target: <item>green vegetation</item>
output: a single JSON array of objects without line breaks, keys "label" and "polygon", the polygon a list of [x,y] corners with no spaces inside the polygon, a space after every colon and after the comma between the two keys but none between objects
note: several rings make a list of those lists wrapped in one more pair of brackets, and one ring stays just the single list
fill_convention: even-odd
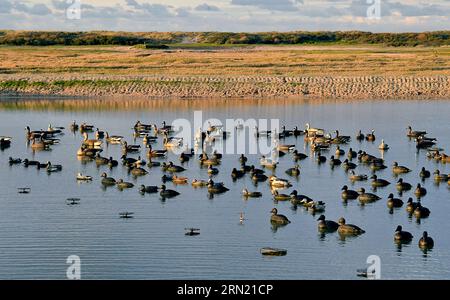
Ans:
[{"label": "green vegetation", "polygon": [[0,31],[0,44],[22,46],[26,45],[33,46],[66,45],[142,45],[148,49],[168,46],[182,47],[190,44],[201,45],[248,45],[263,44],[280,45],[287,44],[291,45],[298,44],[377,44],[391,46],[435,46],[450,45],[450,31],[441,31],[417,33],[376,33],[356,31],[316,32],[306,32],[302,31],[286,32],[236,33],[228,32],[143,32],[139,33],[129,32],[111,32],[103,31],[81,32],[9,31]]}]

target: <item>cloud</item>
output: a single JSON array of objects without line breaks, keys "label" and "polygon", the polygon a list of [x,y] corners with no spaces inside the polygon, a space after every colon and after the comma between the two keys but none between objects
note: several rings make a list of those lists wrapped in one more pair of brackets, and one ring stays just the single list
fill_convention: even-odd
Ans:
[{"label": "cloud", "polygon": [[216,6],[207,4],[208,3],[204,3],[199,5],[194,8],[197,11],[220,11],[220,8]]},{"label": "cloud", "polygon": [[293,11],[298,10],[297,4],[301,4],[304,2],[301,0],[232,0],[231,3],[232,5],[247,6],[251,6],[263,9],[274,11]]},{"label": "cloud", "polygon": [[12,5],[8,0],[0,0],[0,13],[10,13],[11,10],[13,6]]},{"label": "cloud", "polygon": [[23,3],[19,2],[14,2],[13,6],[14,10],[21,12],[26,13],[33,15],[46,15],[51,14],[51,10],[44,4],[40,3],[29,6]]},{"label": "cloud", "polygon": [[141,10],[154,16],[158,16],[167,17],[174,15],[171,11],[170,9],[171,7],[166,5],[160,4],[153,4],[145,3],[141,4],[134,0],[126,0],[126,4],[131,7],[137,10]]},{"label": "cloud", "polygon": [[[408,5],[401,2],[394,2],[386,0],[382,0],[380,3],[380,9],[381,17],[386,16],[399,16],[408,17],[431,16],[446,16],[450,15],[450,7],[448,6],[429,3],[418,2],[416,3],[412,2],[408,2]],[[367,0],[352,0],[352,1],[348,9],[350,14],[356,17],[363,17],[367,16],[367,9],[372,4],[367,4]]]}]

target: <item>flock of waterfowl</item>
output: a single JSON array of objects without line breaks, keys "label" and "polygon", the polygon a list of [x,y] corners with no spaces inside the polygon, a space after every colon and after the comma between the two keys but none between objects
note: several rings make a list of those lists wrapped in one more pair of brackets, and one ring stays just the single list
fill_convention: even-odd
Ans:
[{"label": "flock of waterfowl", "polygon": [[[114,135],[86,123],[78,124],[74,121],[70,126],[71,132],[81,131],[83,138],[76,154],[79,159],[112,169],[122,165],[135,177],[145,176],[156,167],[162,171],[161,184],[149,185],[140,185],[137,189],[143,194],[159,193],[160,197],[164,199],[180,196],[180,192],[167,188],[166,183],[181,184],[191,184],[193,188],[205,188],[211,196],[229,191],[223,182],[214,182],[213,177],[221,172],[222,154],[215,151],[207,153],[206,149],[217,141],[226,139],[230,134],[220,127],[211,124],[204,130],[196,132],[194,148],[185,147],[182,139],[173,136],[174,128],[163,121],[161,128],[154,124],[144,124],[137,120],[133,127],[133,139],[142,141],[138,144],[128,144],[124,136]],[[301,152],[292,144],[283,144],[279,141],[289,138],[302,136],[306,143],[310,145],[311,153],[318,164],[328,163],[333,168],[341,167],[348,175],[349,182],[354,183],[370,180],[373,189],[391,187],[391,182],[376,175],[377,171],[389,168],[384,159],[367,153],[363,150],[356,151],[351,148],[346,151],[340,147],[349,143],[353,137],[341,135],[338,129],[331,134],[320,128],[314,128],[307,124],[304,130],[294,129],[288,130],[283,126],[280,132],[262,131],[255,127],[255,138],[272,138],[275,142],[274,155],[280,159],[290,158],[296,163],[284,172],[287,176],[298,177],[301,172],[301,161],[309,156]],[[255,183],[267,182],[272,193],[271,197],[276,201],[289,201],[296,206],[302,206],[314,214],[320,214],[318,221],[318,230],[323,233],[337,232],[341,235],[357,236],[365,233],[364,229],[352,224],[348,224],[342,216],[337,222],[325,219],[324,213],[326,204],[306,195],[299,194],[296,189],[284,194],[283,190],[293,187],[289,179],[275,175],[279,162],[275,159],[262,156],[258,162],[249,163],[250,158],[241,153],[230,175],[234,181],[247,176]],[[406,212],[418,219],[430,217],[430,210],[421,204],[421,199],[427,195],[427,190],[419,183],[414,184],[403,181],[402,175],[413,171],[407,167],[393,162],[390,168],[395,177],[399,177],[394,188],[402,195],[412,190],[416,200],[409,196],[406,205]],[[33,131],[26,126],[26,137],[34,151],[47,150],[60,142],[59,135],[63,134],[65,128],[49,126],[46,130]],[[436,146],[438,140],[428,137],[426,131],[415,131],[408,127],[406,136],[416,142],[417,149],[425,149],[427,157],[442,163],[450,163],[450,157]],[[177,175],[188,170],[184,167],[167,160],[168,151],[185,148],[179,156],[180,164],[196,159],[206,170],[205,178],[190,178]],[[372,203],[381,199],[377,194],[368,192],[363,188],[354,191],[344,184],[341,191],[341,198],[345,201],[357,200],[362,204]],[[43,163],[33,160],[9,157],[9,164],[43,169],[50,173],[62,171],[63,166],[47,162]],[[121,190],[135,188],[133,183],[111,177],[105,168],[100,177],[100,183],[105,187],[116,187]],[[417,174],[418,181],[425,182],[431,175],[436,183],[447,182],[450,187],[450,175],[442,174],[438,169],[431,173],[423,167]],[[399,225],[394,232],[394,241],[401,243],[409,243],[414,237]],[[279,213],[274,207],[271,211],[270,221],[276,226],[285,226],[292,222],[285,216]],[[121,147],[121,158],[105,157],[101,155],[105,143]],[[391,193],[386,200],[387,206],[391,209],[402,207],[405,202]],[[373,130],[365,135],[360,130],[354,138],[361,142],[375,142],[377,138]],[[425,230],[418,244],[423,249],[433,248],[434,242]],[[241,195],[246,198],[258,198],[264,195],[259,191],[251,191],[244,187]],[[371,171],[371,175],[354,173],[359,164],[368,167]],[[75,175],[77,181],[92,181],[96,179],[92,176],[79,173]],[[12,138],[0,137],[2,149],[9,147]],[[383,139],[377,149],[386,151],[390,148]],[[133,212],[121,212],[120,218],[133,218]],[[158,150],[156,146],[162,139],[162,147]],[[142,148],[145,152],[146,159],[141,158]],[[71,199],[70,204],[78,204],[78,200]],[[242,126],[236,126],[235,130],[243,130]],[[92,134],[96,137],[92,140],[88,134]],[[240,221],[244,222],[244,217],[241,213]],[[198,233],[198,229],[188,231],[194,233]],[[199,146],[201,154],[196,155]],[[332,155],[324,156],[331,151]]]}]

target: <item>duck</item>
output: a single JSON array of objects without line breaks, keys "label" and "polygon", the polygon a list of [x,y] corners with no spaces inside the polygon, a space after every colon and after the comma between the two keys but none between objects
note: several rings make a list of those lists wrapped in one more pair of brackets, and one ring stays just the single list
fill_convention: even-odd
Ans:
[{"label": "duck", "polygon": [[231,173],[231,177],[234,179],[242,178],[245,174],[245,172],[241,170],[238,170],[235,168],[234,167]]},{"label": "duck", "polygon": [[417,219],[424,218],[428,217],[430,214],[430,210],[427,208],[422,206],[420,202],[418,202],[413,214]]},{"label": "duck", "polygon": [[148,174],[148,170],[147,172],[145,169],[138,167],[133,167],[130,172],[134,176],[143,176]]},{"label": "duck", "polygon": [[152,161],[152,157],[148,157],[149,161],[148,161],[147,165],[149,168],[156,167],[160,167],[161,165],[161,163],[159,162]]},{"label": "duck", "polygon": [[104,131],[100,131],[99,128],[96,128],[95,135],[96,139],[99,140],[103,139],[105,137],[105,133]]},{"label": "duck", "polygon": [[293,168],[289,168],[289,169],[285,171],[285,173],[291,176],[296,176],[300,175],[300,167],[297,163]]},{"label": "duck", "polygon": [[277,166],[278,162],[273,161],[268,159],[263,155],[260,160],[260,165],[268,169],[275,169]]},{"label": "duck", "polygon": [[305,195],[299,195],[297,190],[293,190],[290,194],[291,199],[290,200],[293,205],[303,205],[306,203],[312,203],[314,200],[311,198]]},{"label": "duck", "polygon": [[357,226],[352,224],[346,224],[346,220],[342,217],[338,220],[339,227],[338,228],[338,233],[342,234],[343,235],[358,235],[363,234],[366,232],[364,230]]},{"label": "duck", "polygon": [[421,249],[432,249],[434,246],[434,240],[430,237],[428,235],[427,231],[424,231],[422,236],[420,239],[418,244]]},{"label": "duck", "polygon": [[371,133],[367,134],[366,134],[365,138],[367,141],[371,141],[371,142],[375,141],[376,138],[374,132],[376,131],[372,130]]},{"label": "duck", "polygon": [[188,180],[188,178],[186,177],[181,177],[174,175],[172,177],[172,182],[176,184],[186,184]]},{"label": "duck", "polygon": [[121,156],[121,158],[123,165],[127,166],[131,166],[135,164],[138,160],[140,160],[140,157],[137,158],[139,159],[132,158],[127,157],[125,154]]},{"label": "duck", "polygon": [[259,169],[257,168],[253,165],[251,165],[250,168],[249,172],[252,174],[263,174],[266,172],[262,169]]},{"label": "duck", "polygon": [[110,136],[108,132],[106,130],[105,135],[106,133],[106,137],[105,139],[107,143],[114,144],[121,144],[124,137],[123,136],[115,135]]},{"label": "duck", "polygon": [[35,166],[39,164],[39,161],[35,161],[33,160],[31,161],[27,159],[24,159],[23,161],[24,167],[33,166]]},{"label": "duck", "polygon": [[391,192],[388,197],[387,204],[388,208],[398,208],[402,206],[403,206],[403,201],[401,199],[395,198],[394,197],[394,196]]},{"label": "duck", "polygon": [[9,165],[21,164],[22,163],[22,159],[18,158],[15,158],[9,157],[9,161],[8,159]]},{"label": "duck", "polygon": [[332,166],[336,166],[341,165],[342,161],[334,157],[334,156],[333,154],[330,158],[330,165]]},{"label": "duck", "polygon": [[78,130],[79,129],[79,125],[77,124],[75,120],[70,124],[70,130],[73,132]]},{"label": "duck", "polygon": [[291,199],[291,196],[289,195],[280,193],[276,190],[275,189],[272,193],[273,195],[273,199],[277,201],[286,201]]},{"label": "duck", "polygon": [[392,170],[394,174],[402,174],[411,172],[412,171],[408,168],[407,167],[398,165],[397,161],[396,163],[395,161],[393,164]]},{"label": "duck", "polygon": [[262,197],[262,193],[260,192],[255,191],[251,192],[246,188],[245,187],[242,191],[242,195],[245,197],[253,198],[257,198]]},{"label": "duck", "polygon": [[309,212],[313,214],[320,213],[325,211],[325,203],[321,201],[315,202],[314,200],[312,203],[308,203],[308,205],[306,206]]},{"label": "duck", "polygon": [[384,141],[384,139],[382,139],[381,143],[378,147],[378,149],[384,151],[384,150],[388,150],[389,148],[389,147]]},{"label": "duck", "polygon": [[413,131],[411,126],[408,126],[407,128],[408,132],[407,130],[407,136],[411,138],[417,138],[421,136],[424,136],[428,133],[425,131]]},{"label": "duck", "polygon": [[183,139],[181,138],[174,138],[176,137],[169,138],[166,133],[164,136],[163,143],[164,147],[169,148],[178,147],[183,145]]},{"label": "duck", "polygon": [[395,231],[394,236],[394,240],[397,242],[409,242],[413,239],[413,235],[409,232],[405,231],[402,230],[402,226],[400,225],[398,225]]},{"label": "duck", "polygon": [[167,149],[159,150],[153,150],[152,146],[150,145],[146,146],[148,147],[147,157],[163,157],[167,155]]},{"label": "duck", "polygon": [[436,182],[447,181],[448,181],[449,177],[447,174],[441,174],[439,170],[437,170],[433,173],[434,175],[434,179]]},{"label": "duck", "polygon": [[115,179],[111,177],[108,177],[106,173],[102,173],[101,176],[102,180],[101,181],[102,184],[106,186],[111,186],[116,184],[117,183]]},{"label": "duck", "polygon": [[181,153],[179,157],[179,161],[182,163],[186,162],[190,160],[190,156],[186,155],[185,153]]},{"label": "duck", "polygon": [[102,149],[96,149],[90,148],[87,146],[83,144],[82,144],[78,150],[77,152],[77,156],[80,157],[86,157],[94,159],[97,154],[97,153],[102,152]]},{"label": "duck", "polygon": [[164,198],[171,198],[180,195],[180,193],[174,190],[169,189],[168,190],[164,184],[160,186],[160,196]]},{"label": "duck", "polygon": [[349,162],[348,158],[347,160],[346,158],[342,164],[343,167],[345,171],[352,170],[356,168],[357,166],[356,164]]},{"label": "duck", "polygon": [[417,186],[414,192],[414,193],[416,196],[417,197],[421,197],[426,195],[427,194],[427,190],[423,187],[422,188],[421,184],[417,184]]},{"label": "duck", "polygon": [[124,182],[123,179],[119,179],[116,183],[117,187],[120,189],[124,189],[133,188],[134,186],[135,185],[129,182]]},{"label": "duck", "polygon": [[35,137],[34,139],[33,137],[31,147],[34,150],[45,150],[49,148],[49,144],[47,144],[41,137],[37,142]]},{"label": "duck", "polygon": [[156,142],[158,138],[159,137],[153,136],[148,135],[150,134],[145,134],[142,141],[145,146],[146,146],[150,143],[152,142]]},{"label": "duck", "polygon": [[295,149],[292,153],[293,158],[295,161],[299,160],[303,160],[307,158],[308,156],[305,154],[298,152],[299,151]]},{"label": "duck", "polygon": [[321,155],[321,151],[318,151],[316,155],[316,159],[317,163],[325,163],[327,159],[326,158],[325,156]]},{"label": "duck", "polygon": [[411,190],[412,186],[410,183],[404,182],[402,178],[401,178],[397,181],[396,186],[397,190],[401,192],[404,191],[406,191]]},{"label": "duck", "polygon": [[335,155],[336,156],[338,157],[345,154],[345,151],[339,148],[341,147],[337,146],[336,148]]},{"label": "duck", "polygon": [[429,178],[431,176],[431,172],[425,169],[425,167],[422,167],[422,168],[419,174],[419,177],[423,179]]},{"label": "duck", "polygon": [[51,173],[55,172],[59,172],[62,171],[62,165],[60,165],[52,164],[49,160],[46,164],[46,166],[47,172]]},{"label": "duck", "polygon": [[374,187],[384,187],[391,184],[390,183],[390,182],[384,179],[380,179],[376,176],[378,175],[374,175],[370,178],[372,179],[371,185]]},{"label": "duck", "polygon": [[101,146],[103,142],[101,140],[93,139],[89,139],[88,133],[86,132],[84,132],[83,135],[84,138],[83,143],[85,145],[89,148],[97,148],[101,147]]},{"label": "duck", "polygon": [[270,176],[269,179],[269,183],[272,187],[279,188],[286,188],[292,186],[290,182],[288,180],[276,177],[277,176]]},{"label": "duck", "polygon": [[326,220],[325,216],[324,215],[320,215],[320,216],[317,220],[318,222],[318,227],[319,231],[333,232],[337,230],[339,228],[339,224],[338,223],[331,220]]},{"label": "duck", "polygon": [[207,169],[207,173],[210,175],[215,175],[219,173],[219,169],[214,167],[211,165],[209,165]]},{"label": "duck", "polygon": [[45,134],[42,130],[40,131],[31,131],[30,127],[28,126],[26,126],[25,131],[26,129],[27,134],[26,132],[27,139],[31,141],[31,140],[39,138],[43,138],[45,135]]},{"label": "duck", "polygon": [[112,157],[109,157],[108,161],[108,165],[110,168],[117,167],[118,165],[118,161],[113,159]]},{"label": "duck", "polygon": [[229,189],[224,186],[223,183],[215,183],[214,181],[210,180],[208,182],[208,192],[212,194],[218,194],[223,193],[229,191]]},{"label": "duck", "polygon": [[97,152],[95,157],[95,161],[97,165],[106,165],[108,164],[110,160],[108,158],[104,157],[101,156],[99,152]]},{"label": "duck", "polygon": [[251,172],[251,177],[252,181],[257,182],[263,182],[267,180],[268,178],[265,174],[253,172]]},{"label": "duck", "polygon": [[80,125],[80,132],[92,132],[95,126],[94,125],[90,125],[84,122]]},{"label": "duck", "polygon": [[271,215],[272,214],[270,219],[271,223],[273,223],[281,225],[286,225],[290,223],[291,223],[287,217],[283,215],[279,214],[278,215],[278,210],[275,208],[274,207],[271,211]]},{"label": "duck", "polygon": [[240,163],[244,163],[247,162],[248,158],[243,154],[242,153],[239,157],[239,161]]},{"label": "duck", "polygon": [[366,193],[364,188],[360,188],[359,193],[358,200],[363,203],[370,203],[378,200],[381,199],[380,197],[374,194],[370,193]]},{"label": "duck", "polygon": [[351,148],[348,150],[347,157],[349,160],[353,160],[352,159],[357,157],[357,152],[355,151]]},{"label": "duck", "polygon": [[137,120],[133,128],[136,130],[140,130],[149,131],[152,129],[152,125],[150,124],[145,124],[143,123],[139,120]]},{"label": "duck", "polygon": [[360,129],[356,135],[356,140],[361,141],[365,139],[365,137],[361,130]]},{"label": "duck", "polygon": [[193,179],[192,183],[190,184],[194,187],[204,187],[208,185],[208,182],[204,180]]},{"label": "duck", "polygon": [[341,190],[342,190],[341,196],[343,200],[350,200],[357,199],[359,197],[359,193],[358,192],[353,190],[349,190],[347,185],[344,185]]},{"label": "duck", "polygon": [[127,145],[129,144],[125,141],[122,141],[122,153],[125,154],[132,153],[136,153],[140,151],[141,146],[139,145]]},{"label": "duck", "polygon": [[418,202],[413,202],[413,199],[410,197],[407,201],[406,207],[406,211],[411,214],[412,214],[417,207],[418,206]]},{"label": "duck", "polygon": [[186,169],[180,166],[175,165],[171,162],[170,161],[167,165],[164,161],[161,166],[163,170],[163,171],[172,172],[172,173],[177,172],[181,172],[186,170]]},{"label": "duck", "polygon": [[83,173],[78,173],[76,177],[77,180],[80,181],[92,181],[93,177],[91,176],[81,174]]},{"label": "duck", "polygon": [[375,161],[370,163],[370,169],[375,172],[376,171],[382,170],[387,168],[387,166],[380,162],[375,162]]},{"label": "duck", "polygon": [[364,174],[357,174],[352,170],[351,169],[349,178],[352,182],[357,181],[366,181],[368,178],[368,176]]}]

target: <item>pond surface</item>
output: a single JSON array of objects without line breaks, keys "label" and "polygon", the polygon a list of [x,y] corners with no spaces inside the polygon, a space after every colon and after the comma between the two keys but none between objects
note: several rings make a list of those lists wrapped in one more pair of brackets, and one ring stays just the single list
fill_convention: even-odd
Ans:
[{"label": "pond surface", "polygon": [[[66,258],[77,254],[81,260],[81,276],[85,279],[357,279],[356,270],[368,266],[365,261],[369,255],[378,255],[381,260],[381,278],[386,279],[450,279],[450,191],[446,182],[436,185],[431,178],[422,183],[428,191],[421,203],[432,211],[430,217],[418,222],[407,214],[404,206],[390,213],[385,203],[389,193],[396,193],[395,179],[390,168],[394,161],[411,168],[412,172],[401,177],[414,186],[421,181],[417,175],[423,166],[432,172],[437,169],[450,174],[450,166],[427,159],[425,151],[417,152],[414,141],[407,139],[405,128],[409,125],[418,130],[426,130],[439,141],[438,146],[448,151],[450,143],[450,101],[367,101],[353,102],[277,100],[250,100],[154,101],[117,99],[113,100],[69,100],[3,101],[0,105],[0,135],[13,137],[12,146],[0,152],[0,279],[66,279]],[[224,122],[228,118],[280,119],[280,123],[290,129],[296,125],[303,129],[306,122],[331,132],[339,128],[341,135],[352,135],[352,142],[340,147],[346,151],[351,147],[384,158],[389,168],[376,173],[394,184],[376,191],[382,200],[363,206],[356,200],[345,203],[341,200],[341,186],[348,185],[355,190],[362,186],[371,192],[370,181],[352,184],[342,167],[331,168],[329,164],[318,165],[302,137],[285,139],[282,143],[292,144],[310,157],[300,162],[301,174],[297,179],[284,174],[294,163],[290,154],[281,158],[275,174],[291,181],[294,187],[281,191],[288,194],[292,189],[326,203],[325,217],[334,221],[343,215],[349,223],[360,225],[367,233],[355,238],[341,238],[338,233],[320,235],[317,229],[317,217],[300,207],[295,208],[289,201],[274,203],[267,181],[255,187],[248,175],[234,182],[229,175],[233,167],[239,167],[238,155],[224,155],[215,181],[224,183],[231,191],[210,198],[206,189],[167,182],[167,187],[182,193],[178,197],[162,200],[158,194],[141,195],[136,188],[120,191],[115,187],[104,189],[100,182],[100,173],[105,172],[117,179],[122,178],[135,184],[160,185],[163,172],[158,168],[152,168],[149,175],[134,179],[122,165],[110,171],[107,166],[97,167],[94,162],[85,163],[77,159],[76,152],[83,138],[79,132],[71,133],[68,126],[73,120],[92,124],[115,135],[123,135],[129,143],[143,144],[141,140],[133,140],[131,128],[137,120],[147,123],[171,122],[178,118],[192,119],[195,110],[203,110],[203,119],[216,118]],[[33,152],[26,142],[24,127],[28,125],[34,130],[46,129],[49,123],[66,128],[60,142],[49,151]],[[49,174],[34,167],[8,166],[9,156],[62,164],[62,172]],[[201,168],[196,158],[182,165],[189,170],[180,174],[191,179],[208,179],[206,168]],[[392,240],[397,224],[414,235],[412,243],[399,248]],[[275,229],[270,222],[270,210],[275,207],[292,221],[290,225]],[[424,254],[417,244],[424,229],[436,240],[434,249]],[[259,253],[261,247],[274,247],[288,249],[287,256],[265,257]],[[356,141],[354,137],[359,128],[366,134],[373,128],[378,139],[373,143]],[[121,155],[120,145],[104,147],[103,156],[119,159]],[[240,194],[244,187],[263,193],[263,197],[245,200]],[[78,172],[95,177],[91,183],[78,183],[75,178]],[[201,228],[199,236],[184,236],[184,227]],[[391,148],[382,154],[377,148],[382,138]],[[119,219],[119,213],[125,211],[135,212],[133,219]],[[248,164],[259,166],[259,155],[249,155]],[[370,168],[360,164],[355,172],[370,175]],[[72,197],[81,198],[79,205],[67,205],[66,199]],[[31,194],[18,194],[19,187],[31,187]],[[176,155],[170,153],[167,160],[180,164]],[[414,193],[406,191],[401,198],[405,201]],[[328,158],[336,151],[334,146],[325,154]],[[239,221],[241,211],[246,217],[242,225]],[[161,139],[153,148],[162,149]]]}]

